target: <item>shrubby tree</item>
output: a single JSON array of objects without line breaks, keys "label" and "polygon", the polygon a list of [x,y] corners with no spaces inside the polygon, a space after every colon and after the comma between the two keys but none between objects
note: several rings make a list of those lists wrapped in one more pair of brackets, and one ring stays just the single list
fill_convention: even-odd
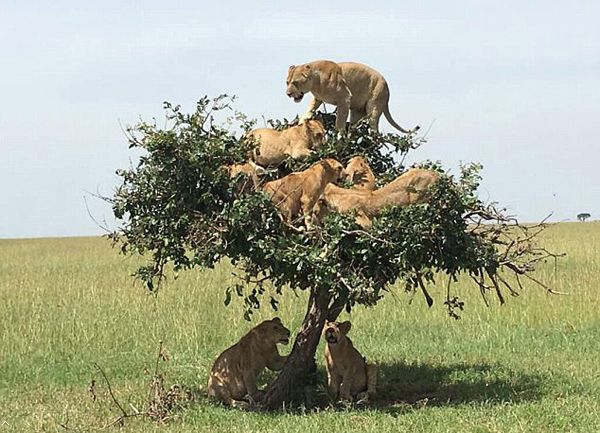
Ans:
[{"label": "shrubby tree", "polygon": [[587,213],[579,213],[577,216],[577,220],[581,222],[585,222],[587,219],[591,217],[591,214]]},{"label": "shrubby tree", "polygon": [[[444,302],[451,317],[458,318],[464,303],[452,294],[452,286],[462,274],[471,279],[486,301],[490,291],[503,303],[505,292],[516,295],[523,276],[539,283],[531,274],[537,263],[552,255],[532,242],[542,228],[521,226],[493,204],[485,204],[475,195],[480,181],[479,164],[464,165],[456,178],[444,172],[439,164],[427,163],[427,167],[441,172],[441,180],[431,188],[428,203],[385,209],[367,232],[358,226],[351,215],[330,214],[315,230],[294,230],[282,222],[274,205],[260,188],[256,190],[242,174],[231,180],[224,166],[247,161],[249,146],[234,133],[236,123],[246,130],[254,125],[231,107],[231,98],[221,96],[214,99],[202,98],[192,114],[183,113],[180,107],[165,103],[167,126],[162,128],[153,123],[142,122],[129,129],[129,146],[144,151],[134,167],[117,171],[122,181],[111,200],[115,216],[122,220],[122,226],[111,236],[125,254],[142,254],[149,261],[135,273],[151,291],[157,291],[168,264],[177,272],[194,268],[212,268],[226,257],[232,262],[241,280],[232,287],[224,288],[226,305],[236,294],[244,300],[247,318],[266,301],[276,310],[279,296],[284,290],[304,290],[309,293],[305,316],[284,369],[268,388],[262,404],[271,409],[287,404],[303,404],[305,389],[315,370],[315,353],[325,319],[333,320],[344,310],[349,311],[357,305],[374,306],[394,283],[402,284],[408,291],[421,291],[430,305],[433,301],[426,289],[426,283],[442,279],[447,288]],[[365,156],[382,184],[402,173],[402,162],[408,151],[423,143],[413,137],[373,132],[365,123],[354,126],[344,135],[339,135],[326,115],[324,120],[328,130],[324,145],[305,161],[289,160],[266,175],[266,179],[281,177],[289,172],[302,170],[321,158],[332,157],[343,163],[355,155]],[[272,127],[287,127],[287,121],[273,121]]]}]

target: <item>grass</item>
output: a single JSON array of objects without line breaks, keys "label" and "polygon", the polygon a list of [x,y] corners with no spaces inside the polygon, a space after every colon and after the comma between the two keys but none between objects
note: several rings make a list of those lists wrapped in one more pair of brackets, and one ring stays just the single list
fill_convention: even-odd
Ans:
[{"label": "grass", "polygon": [[[448,318],[442,305],[444,288],[429,288],[437,303],[429,310],[421,296],[411,299],[398,289],[373,309],[357,308],[350,317],[354,325],[350,335],[361,352],[380,366],[379,398],[368,408],[334,407],[311,413],[245,413],[226,409],[203,398],[165,425],[130,418],[119,431],[212,432],[412,431],[417,432],[589,432],[600,431],[600,279],[600,222],[552,225],[543,236],[546,247],[568,253],[566,258],[544,265],[536,275],[569,296],[553,296],[529,284],[520,298],[508,297],[506,305],[485,307],[476,288],[468,284],[458,289],[467,306],[459,322]],[[152,370],[161,340],[171,359],[161,367],[169,383],[177,382],[193,387],[204,387],[213,359],[253,325],[243,320],[241,301],[224,307],[224,288],[232,278],[228,264],[209,271],[188,272],[169,282],[155,299],[129,277],[139,260],[121,256],[102,238],[0,240],[0,431],[66,431],[60,423],[75,431],[97,430],[119,415],[94,364],[101,364],[122,404],[143,407],[148,400],[148,370]],[[307,299],[289,294],[281,299],[279,315],[291,330],[299,329]],[[256,314],[252,323],[275,315],[268,306]],[[87,388],[95,377],[97,400],[93,400]],[[319,347],[318,360],[322,366],[323,347]]]}]

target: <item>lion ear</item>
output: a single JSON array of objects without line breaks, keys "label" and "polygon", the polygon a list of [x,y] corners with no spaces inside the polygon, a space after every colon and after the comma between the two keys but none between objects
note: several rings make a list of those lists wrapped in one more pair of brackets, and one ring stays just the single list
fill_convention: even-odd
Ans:
[{"label": "lion ear", "polygon": [[305,130],[312,130],[311,120],[310,119],[300,124]]},{"label": "lion ear", "polygon": [[312,72],[312,68],[310,64],[304,64],[302,68],[302,73],[303,77],[308,78],[311,72]]},{"label": "lion ear", "polygon": [[295,65],[291,65],[288,69],[288,73],[293,71],[296,67]]},{"label": "lion ear", "polygon": [[347,321],[340,323],[339,326],[340,331],[345,335],[350,331],[351,327],[351,322]]}]

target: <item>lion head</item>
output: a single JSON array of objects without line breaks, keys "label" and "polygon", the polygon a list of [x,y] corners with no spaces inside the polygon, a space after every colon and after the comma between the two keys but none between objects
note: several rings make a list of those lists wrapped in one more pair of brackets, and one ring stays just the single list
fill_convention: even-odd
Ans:
[{"label": "lion head", "polygon": [[302,100],[304,95],[312,89],[312,69],[310,63],[298,66],[291,65],[288,70],[288,75],[286,80],[287,88],[286,93],[288,97],[292,98],[297,104]]},{"label": "lion head", "polygon": [[322,164],[327,172],[330,173],[332,182],[336,183],[341,180],[345,179],[346,173],[343,165],[338,161],[332,158],[327,158],[319,162],[319,164]]},{"label": "lion head", "polygon": [[282,344],[286,345],[289,343],[290,333],[289,329],[284,327],[279,317],[276,317],[272,319],[263,321],[252,330],[252,334],[255,336],[256,340],[261,342],[266,346],[271,346],[277,344]]},{"label": "lion head", "polygon": [[325,133],[325,129],[322,122],[318,120],[310,119],[300,125],[304,127],[310,141],[310,145],[314,146],[318,146],[322,144]]},{"label": "lion head", "polygon": [[354,185],[362,186],[368,189],[375,189],[375,178],[372,171],[365,158],[360,156],[355,156],[349,160],[346,166],[345,171],[348,179],[351,180]]},{"label": "lion head", "polygon": [[341,341],[345,339],[347,334],[351,328],[351,324],[349,321],[341,322],[332,322],[326,321],[323,331],[323,334],[328,344],[332,345],[337,344]]}]

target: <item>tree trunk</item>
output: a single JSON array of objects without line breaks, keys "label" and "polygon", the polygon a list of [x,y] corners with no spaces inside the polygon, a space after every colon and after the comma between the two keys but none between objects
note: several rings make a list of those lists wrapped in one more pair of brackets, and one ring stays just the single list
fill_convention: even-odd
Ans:
[{"label": "tree trunk", "polygon": [[293,348],[281,372],[276,379],[267,389],[263,399],[262,406],[267,409],[280,409],[286,406],[296,406],[302,404],[309,406],[305,390],[311,381],[311,377],[316,373],[316,367],[315,354],[323,327],[328,313],[329,295],[319,293],[318,289],[312,288],[310,294],[307,311],[301,328],[296,337]]},{"label": "tree trunk", "polygon": [[334,298],[329,307],[327,316],[327,320],[331,322],[336,321],[338,317],[344,309],[347,300],[346,299],[342,299],[338,297],[339,298]]}]

